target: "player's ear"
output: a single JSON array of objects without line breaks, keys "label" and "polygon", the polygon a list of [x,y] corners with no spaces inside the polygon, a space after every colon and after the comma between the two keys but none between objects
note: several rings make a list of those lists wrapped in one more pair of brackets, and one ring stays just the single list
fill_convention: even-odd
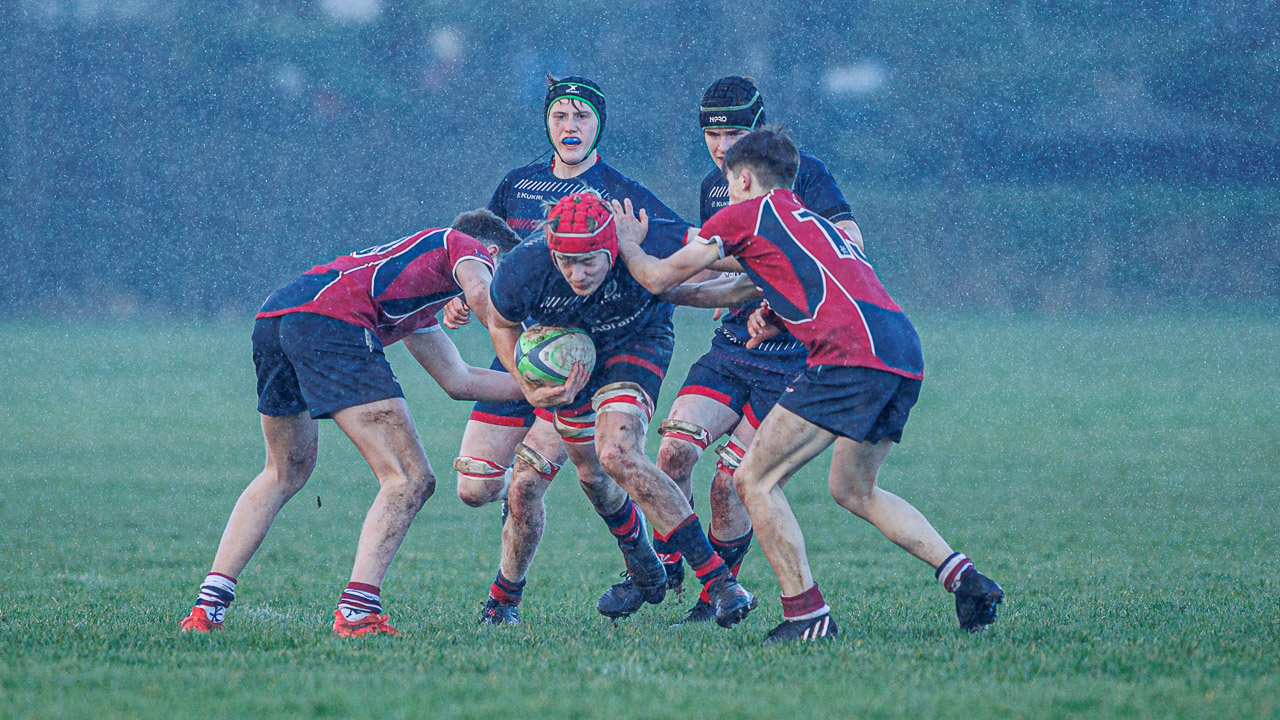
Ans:
[{"label": "player's ear", "polygon": [[503,255],[499,246],[495,244],[487,244],[485,247],[496,265],[501,259]]}]

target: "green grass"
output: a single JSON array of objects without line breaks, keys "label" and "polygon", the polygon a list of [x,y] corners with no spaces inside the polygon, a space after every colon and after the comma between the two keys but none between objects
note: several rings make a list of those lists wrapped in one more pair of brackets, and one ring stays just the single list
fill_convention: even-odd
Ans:
[{"label": "green grass", "polygon": [[[764,649],[757,643],[780,615],[776,584],[757,548],[748,556],[742,579],[765,599],[761,610],[731,632],[712,627],[669,628],[692,599],[652,607],[615,627],[596,615],[593,602],[621,567],[614,545],[567,472],[552,486],[546,539],[531,574],[520,627],[482,630],[473,623],[497,562],[498,508],[468,509],[454,497],[450,467],[469,405],[448,401],[399,346],[392,353],[441,484],[412,529],[383,589],[388,611],[407,637],[338,641],[327,634],[332,606],[347,577],[361,518],[377,488],[370,472],[331,422],[322,426],[320,463],[311,483],[284,511],[242,580],[224,632],[214,637],[180,636],[174,626],[192,602],[231,506],[262,461],[246,325],[98,325],[79,323],[0,327],[0,716],[9,717],[566,717],[1280,717],[1280,381],[1280,320],[1224,315],[1133,318],[921,317],[929,375],[905,439],[886,464],[881,484],[915,503],[949,540],[1005,586],[1009,596],[996,627],[972,637],[957,630],[950,601],[923,566],[834,505],[825,494],[825,462],[798,475],[787,491],[806,531],[811,561],[845,635],[829,645]],[[707,326],[685,318],[664,405],[707,338]],[[473,329],[455,336],[473,362],[487,362],[482,336]],[[705,509],[709,462],[695,480]]]}]

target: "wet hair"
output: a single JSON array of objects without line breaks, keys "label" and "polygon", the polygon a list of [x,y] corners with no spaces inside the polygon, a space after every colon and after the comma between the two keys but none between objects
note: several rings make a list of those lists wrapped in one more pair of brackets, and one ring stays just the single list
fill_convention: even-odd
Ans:
[{"label": "wet hair", "polygon": [[458,215],[451,224],[451,228],[468,235],[485,245],[496,245],[498,249],[498,256],[494,258],[495,264],[509,251],[521,242],[521,237],[503,220],[486,208],[481,208],[464,212]]},{"label": "wet hair", "polygon": [[784,126],[764,126],[742,137],[724,154],[724,172],[737,172],[743,168],[749,168],[763,187],[790,189],[794,184],[799,167],[799,150]]}]

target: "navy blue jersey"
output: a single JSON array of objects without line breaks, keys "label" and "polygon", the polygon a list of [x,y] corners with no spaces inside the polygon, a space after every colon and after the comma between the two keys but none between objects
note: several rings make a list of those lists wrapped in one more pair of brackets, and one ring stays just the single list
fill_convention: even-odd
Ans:
[{"label": "navy blue jersey", "polygon": [[[554,263],[542,231],[538,231],[508,253],[497,269],[490,287],[491,304],[503,317],[512,320],[529,318],[533,323],[581,329],[589,334],[596,345],[598,353],[606,353],[615,346],[632,340],[639,334],[672,336],[673,306],[660,300],[637,282],[621,261],[615,262],[603,284],[590,296],[582,297],[575,294]],[[648,234],[642,245],[647,253],[666,258],[683,247],[685,236],[690,226],[682,221],[651,220]]]},{"label": "navy blue jersey", "polygon": [[488,209],[508,222],[509,226],[523,237],[531,232],[545,219],[546,211],[544,203],[552,203],[567,195],[587,189],[596,190],[605,200],[630,198],[637,212],[643,207],[651,218],[680,220],[679,216],[642,185],[617,171],[602,160],[598,160],[595,165],[579,176],[569,179],[559,179],[552,173],[552,161],[529,164],[509,172],[500,183],[489,202]]}]

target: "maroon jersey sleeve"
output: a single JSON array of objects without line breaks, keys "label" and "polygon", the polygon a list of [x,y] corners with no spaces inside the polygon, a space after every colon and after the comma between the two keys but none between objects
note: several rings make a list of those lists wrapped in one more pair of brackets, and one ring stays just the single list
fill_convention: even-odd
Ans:
[{"label": "maroon jersey sleeve", "polygon": [[751,201],[730,205],[719,211],[704,224],[699,232],[699,238],[716,243],[721,247],[722,256],[736,255],[743,245],[755,233],[759,202]]},{"label": "maroon jersey sleeve", "polygon": [[451,229],[447,234],[446,247],[450,265],[450,270],[456,281],[456,274],[459,263],[468,259],[473,259],[482,262],[492,272],[495,266],[486,247],[477,240],[466,234]]}]

